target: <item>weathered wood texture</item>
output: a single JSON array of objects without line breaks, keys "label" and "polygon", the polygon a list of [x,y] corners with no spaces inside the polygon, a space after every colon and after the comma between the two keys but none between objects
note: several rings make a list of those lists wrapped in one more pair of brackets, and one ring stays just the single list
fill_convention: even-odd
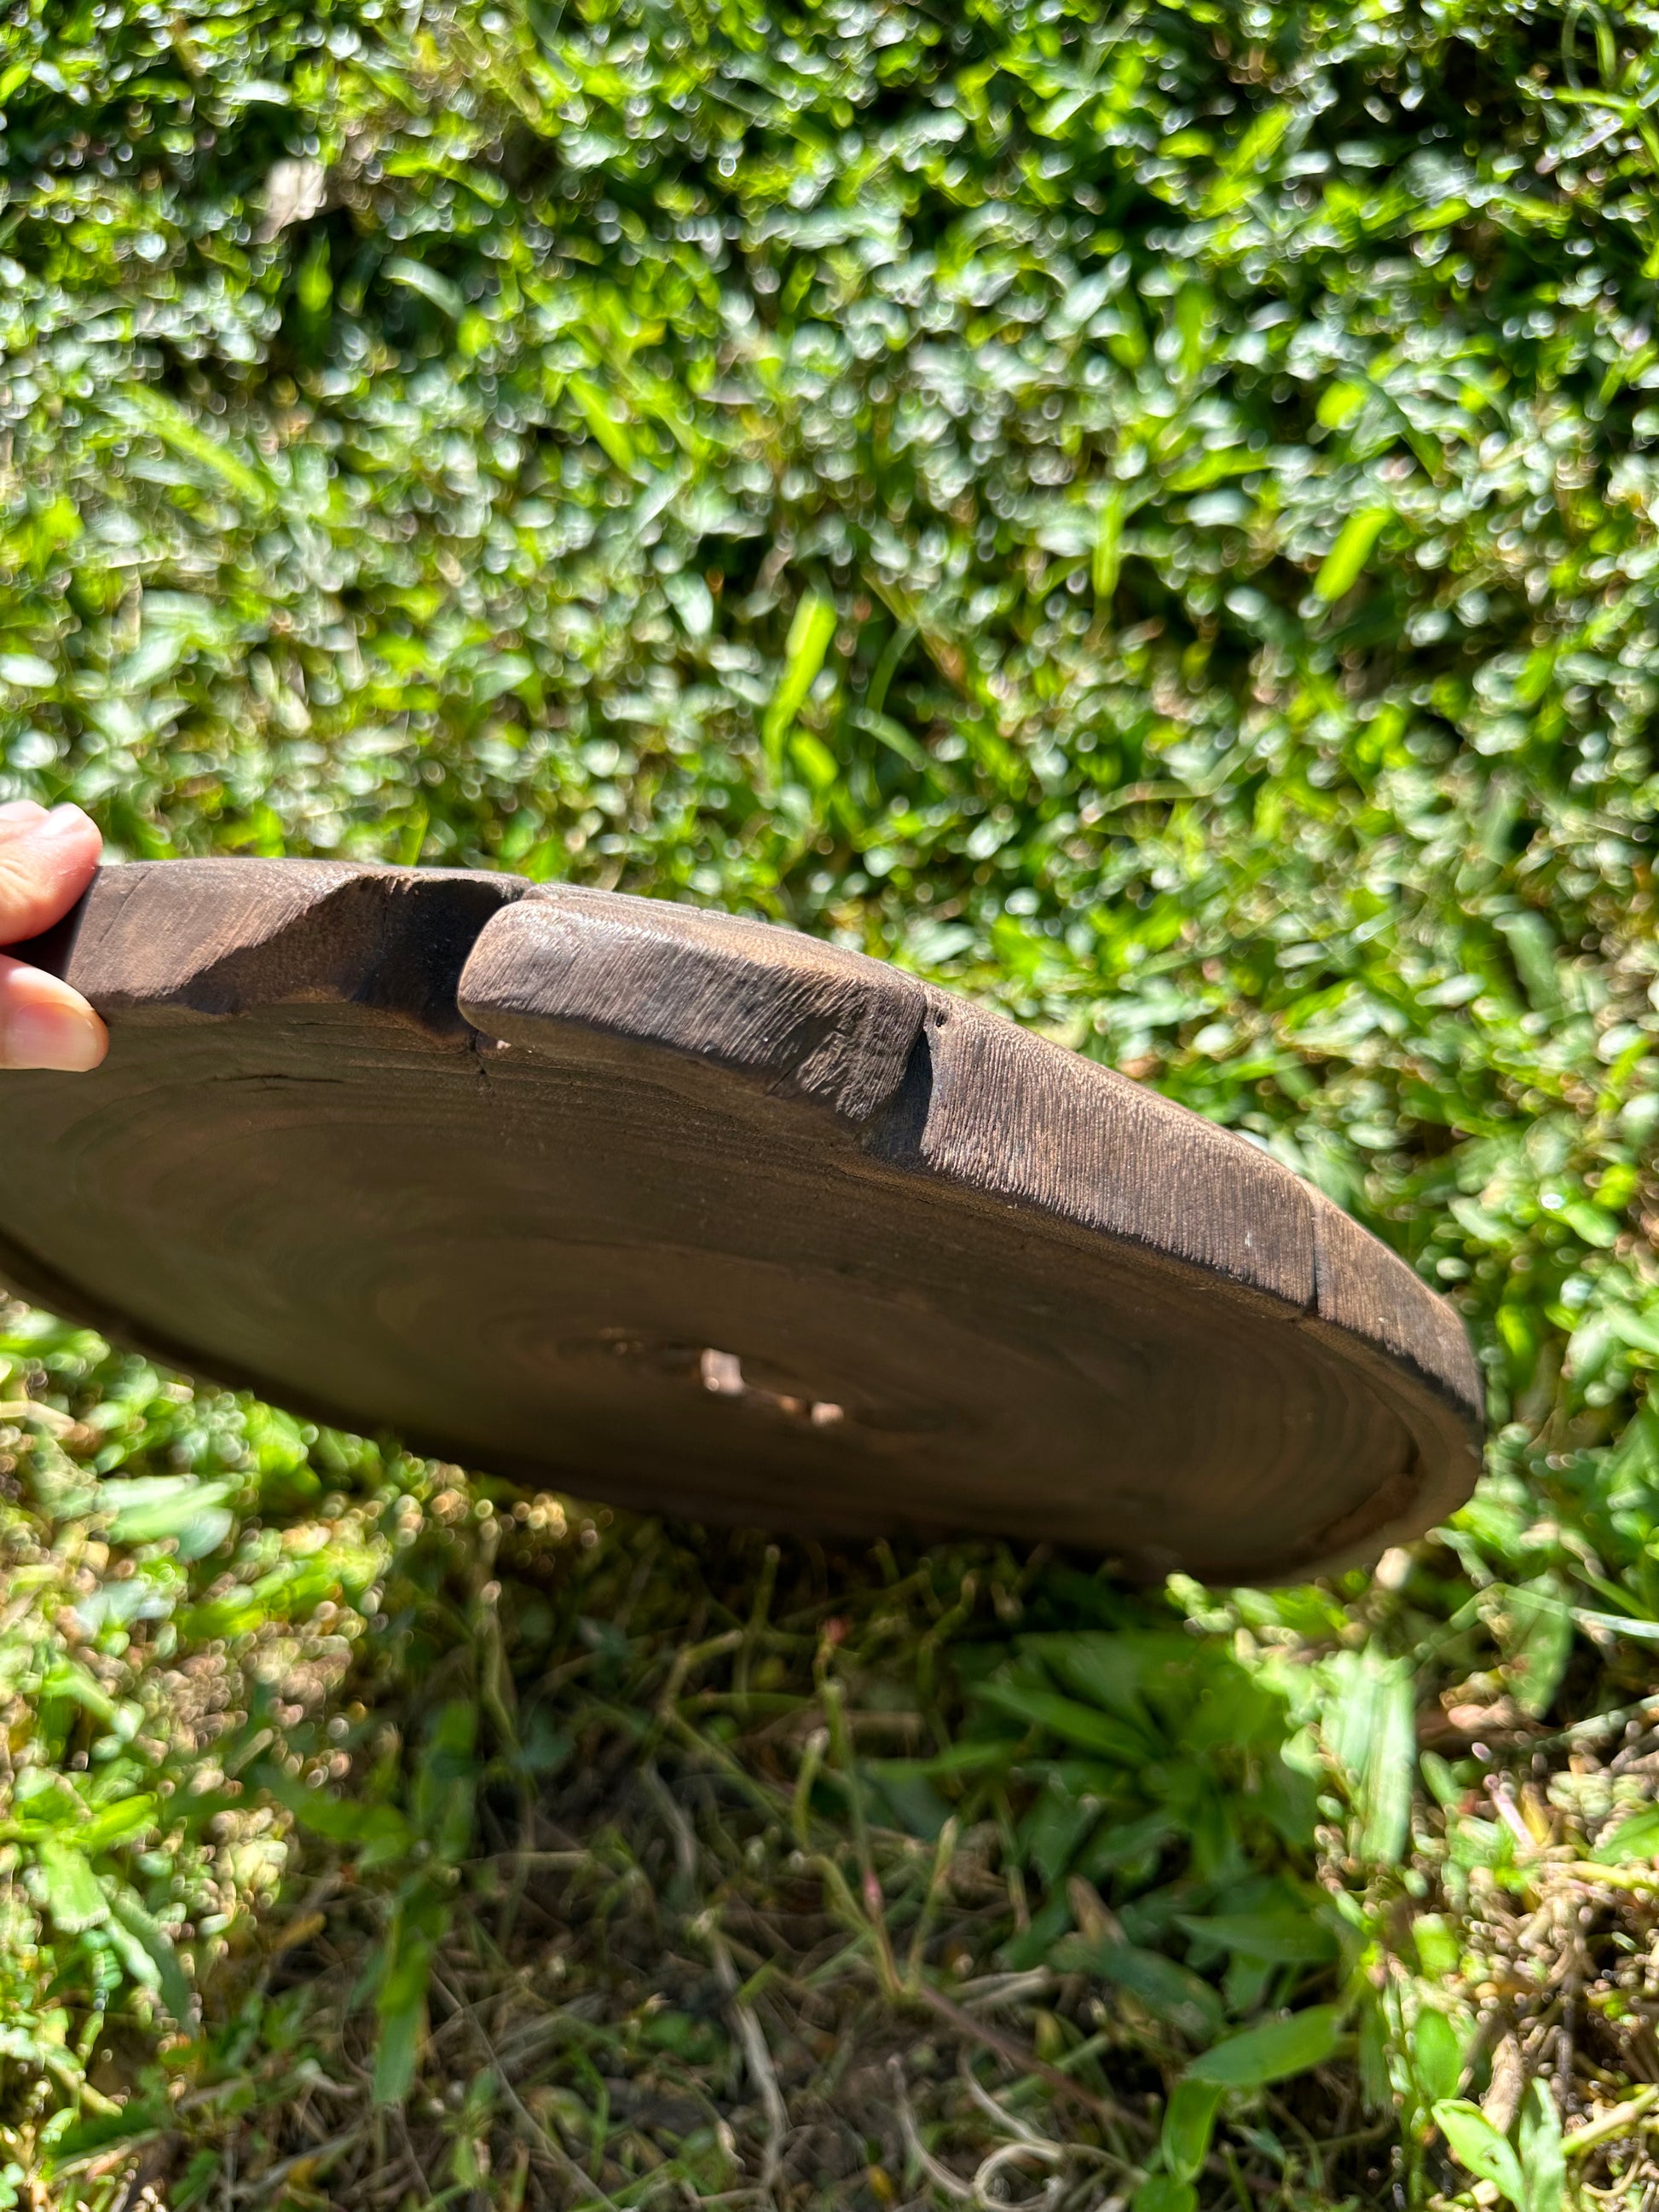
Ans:
[{"label": "weathered wood texture", "polygon": [[885,965],[768,925],[635,898],[486,875],[299,861],[208,860],[112,867],[33,955],[81,988],[110,1024],[111,1054],[95,1074],[10,1073],[0,1079],[0,1273],[21,1291],[196,1370],[362,1431],[391,1426],[420,1448],[526,1480],[678,1514],[835,1534],[981,1529],[1103,1548],[1133,1572],[1262,1579],[1366,1556],[1431,1523],[1466,1496],[1474,1475],[1480,1387],[1460,1322],[1409,1268],[1265,1154],[1131,1082]]}]

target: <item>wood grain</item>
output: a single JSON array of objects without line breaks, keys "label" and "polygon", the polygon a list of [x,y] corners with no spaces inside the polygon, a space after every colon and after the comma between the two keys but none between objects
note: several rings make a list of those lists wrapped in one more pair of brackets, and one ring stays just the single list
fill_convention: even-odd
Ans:
[{"label": "wood grain", "polygon": [[1261,1152],[1119,1076],[884,964],[766,924],[621,896],[477,874],[295,861],[210,860],[110,868],[34,956],[81,988],[111,1024],[111,1055],[93,1076],[16,1073],[0,1080],[0,1273],[18,1290],[203,1374],[248,1386],[319,1417],[530,1481],[684,1516],[850,1535],[957,1529],[1054,1540],[1112,1553],[1131,1573],[1258,1581],[1364,1558],[1443,1516],[1473,1483],[1481,1393],[1462,1324],[1404,1264]]}]

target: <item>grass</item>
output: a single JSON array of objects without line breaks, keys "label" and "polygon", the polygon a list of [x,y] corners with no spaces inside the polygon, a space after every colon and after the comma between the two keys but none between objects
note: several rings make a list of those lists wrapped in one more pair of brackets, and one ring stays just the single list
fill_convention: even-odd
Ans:
[{"label": "grass", "polygon": [[1272,1150],[1389,1239],[1464,1310],[1488,1376],[1489,1472],[1470,1507],[1372,1575],[1295,1591],[1126,1590],[1097,1562],[974,1547],[851,1557],[647,1524],[492,1485],[172,1380],[46,1316],[4,1314],[0,2203],[114,2212],[151,2207],[1017,2204],[1072,2210],[1659,2203],[1654,1644],[1659,1638],[1659,1311],[1653,720],[1659,626],[1653,13],[1622,3],[1397,9],[979,0],[968,8],[537,0],[19,0],[0,30],[0,793],[86,803],[119,854],[318,852],[514,868],[761,913],[898,960],[1137,1076]]},{"label": "grass", "polygon": [[[1128,1595],[1082,1565],[979,1546],[845,1559],[749,1536],[709,1537],[526,1497],[177,1385],[40,1317],[13,1310],[8,1673],[13,1759],[6,2045],[12,2183],[23,2203],[343,2205],[1004,2202],[1286,2204],[1373,2203],[1468,2187],[1429,2136],[1428,2109],[1472,2076],[1500,2123],[1531,2078],[1566,2119],[1572,2173],[1623,2198],[1643,2186],[1655,1819],[1641,1668],[1579,1667],[1577,1703],[1624,1702],[1562,1730],[1528,1720],[1515,1697],[1541,1637],[1498,1584],[1475,1599],[1443,1542],[1337,1592]],[[1511,1656],[1468,1673],[1493,1638]]]}]

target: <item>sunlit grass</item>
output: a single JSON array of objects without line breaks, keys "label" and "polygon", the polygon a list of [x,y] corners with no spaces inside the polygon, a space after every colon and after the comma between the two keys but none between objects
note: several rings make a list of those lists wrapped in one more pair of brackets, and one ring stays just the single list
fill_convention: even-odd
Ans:
[{"label": "sunlit grass", "polygon": [[1652,1657],[1659,1633],[1659,1360],[1651,724],[1659,646],[1652,15],[1644,8],[1171,9],[688,6],[33,3],[0,38],[0,794],[80,799],[122,855],[288,851],[503,866],[768,914],[957,983],[1264,1144],[1388,1238],[1463,1308],[1486,1366],[1494,1433],[1487,1482],[1448,1531],[1332,1588],[1126,1594],[1086,1562],[980,1547],[851,1559],[587,1515],[204,1394],[21,1310],[4,1322],[3,1899],[0,1903],[0,2204],[163,2206],[1044,2203],[1047,2212],[1499,2201],[1549,2212],[1582,2184],[1646,2205],[1656,2014]]}]

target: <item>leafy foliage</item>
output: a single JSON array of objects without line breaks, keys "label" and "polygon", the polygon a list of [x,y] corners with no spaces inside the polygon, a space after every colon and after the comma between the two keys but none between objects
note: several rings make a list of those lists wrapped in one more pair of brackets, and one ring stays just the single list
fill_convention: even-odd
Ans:
[{"label": "leafy foliage", "polygon": [[1547,2212],[1574,2173],[1645,2189],[1654,1847],[1649,1654],[1659,1633],[1659,1363],[1652,719],[1659,613],[1653,11],[1634,4],[1198,5],[611,0],[17,0],[0,42],[0,794],[81,799],[122,853],[328,851],[516,867],[770,914],[958,983],[1266,1145],[1389,1238],[1464,1306],[1487,1368],[1495,1439],[1482,1492],[1438,1539],[1334,1589],[1128,1598],[1073,1566],[969,1552],[833,1563],[588,1518],[173,1383],[40,1316],[8,1316],[5,1931],[5,2191],[99,2207],[251,2188],[271,2203],[641,2202],[757,2185],[791,2203],[1133,2196],[1140,2212],[1489,2191]]}]

